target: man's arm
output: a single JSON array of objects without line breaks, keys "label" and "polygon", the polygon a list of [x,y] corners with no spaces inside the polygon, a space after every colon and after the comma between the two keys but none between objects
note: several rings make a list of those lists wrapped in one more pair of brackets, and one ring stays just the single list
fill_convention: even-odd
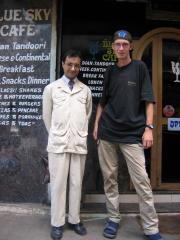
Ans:
[{"label": "man's arm", "polygon": [[[150,148],[153,144],[153,129],[148,128],[150,127],[145,127],[145,129],[144,133],[142,137],[143,146],[145,149]],[[152,125],[153,123],[154,106],[154,104],[149,102],[146,102],[146,125]]]},{"label": "man's arm", "polygon": [[98,130],[99,120],[101,116],[103,109],[101,105],[99,104],[98,103],[96,114],[94,126],[93,132],[93,136],[94,140],[97,140],[97,136]]},{"label": "man's arm", "polygon": [[51,88],[50,90],[49,86],[46,86],[43,93],[43,101],[42,116],[45,126],[49,134],[49,132],[51,124],[52,112],[53,106],[51,92]]}]

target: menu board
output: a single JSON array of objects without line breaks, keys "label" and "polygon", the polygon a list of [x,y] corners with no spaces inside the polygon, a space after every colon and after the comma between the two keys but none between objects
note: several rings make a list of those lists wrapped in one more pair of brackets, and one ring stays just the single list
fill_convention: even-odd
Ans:
[{"label": "menu board", "polygon": [[36,202],[42,201],[42,198],[46,198],[46,190],[42,183],[44,169],[41,162],[42,155],[46,154],[47,134],[42,119],[42,95],[44,88],[50,81],[51,38],[52,20],[51,21],[52,9],[52,1],[46,0],[37,1],[33,0],[7,0],[2,0],[0,4],[0,133],[0,190],[3,194],[0,195],[0,201],[5,201],[10,202],[14,201],[27,202],[31,201]]},{"label": "menu board", "polygon": [[35,3],[33,7],[26,5],[27,1],[7,1],[2,6],[0,12],[0,94],[0,126],[11,126],[28,127],[37,123],[42,117],[42,93],[44,88],[50,81],[50,66],[51,34],[51,8],[50,1],[42,1],[45,3]]},{"label": "menu board", "polygon": [[81,51],[82,55],[82,59],[80,71],[80,75],[79,77],[81,81],[87,85],[88,85],[92,92],[93,102],[96,103],[98,102],[102,95],[104,78],[104,73],[109,65],[114,65],[114,64],[116,60],[115,56],[111,47],[111,40],[110,36],[100,36],[94,35],[96,36],[89,35],[91,36],[83,35],[77,36],[71,35],[67,35],[63,37],[63,42],[62,46],[64,51],[69,48],[75,48]]}]

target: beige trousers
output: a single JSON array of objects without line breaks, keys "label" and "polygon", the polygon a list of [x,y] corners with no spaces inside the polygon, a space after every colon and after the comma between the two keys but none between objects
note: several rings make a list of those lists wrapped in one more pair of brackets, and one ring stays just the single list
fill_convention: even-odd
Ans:
[{"label": "beige trousers", "polygon": [[140,214],[143,229],[145,234],[153,234],[158,232],[158,220],[155,208],[154,207],[154,201],[149,179],[145,167],[145,161],[144,152],[143,148],[141,144],[121,144],[111,143],[100,139],[98,146],[99,157],[100,165],[102,172],[104,180],[104,189],[106,197],[106,204],[109,217],[112,221],[119,222],[121,217],[119,211],[119,195],[117,178],[118,174],[118,160],[117,150],[120,149],[126,161],[128,169],[130,176],[135,188],[138,195],[139,202]]},{"label": "beige trousers", "polygon": [[51,198],[51,225],[57,227],[65,225],[66,205],[66,193],[68,176],[69,174],[69,205],[68,222],[73,224],[80,223],[80,205],[81,199],[82,181],[84,173],[86,155],[73,154],[69,153],[48,153],[49,165],[50,176]]}]

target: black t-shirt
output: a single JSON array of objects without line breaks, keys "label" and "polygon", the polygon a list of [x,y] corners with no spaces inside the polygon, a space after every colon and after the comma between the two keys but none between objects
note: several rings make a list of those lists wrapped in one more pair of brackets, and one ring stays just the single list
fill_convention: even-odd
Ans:
[{"label": "black t-shirt", "polygon": [[99,139],[108,140],[106,141],[121,143],[136,143],[141,142],[141,138],[144,131],[145,126],[146,122],[145,107],[145,102],[154,102],[154,98],[150,79],[148,70],[144,62],[137,60],[132,60],[128,65],[121,67],[115,65],[108,67],[104,77],[104,85],[102,97],[99,104],[103,107],[103,111],[99,122],[98,135]]}]

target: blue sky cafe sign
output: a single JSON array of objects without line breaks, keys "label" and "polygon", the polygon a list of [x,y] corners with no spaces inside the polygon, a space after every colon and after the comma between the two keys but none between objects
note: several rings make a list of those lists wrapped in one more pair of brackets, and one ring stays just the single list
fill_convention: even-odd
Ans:
[{"label": "blue sky cafe sign", "polygon": [[9,6],[5,2],[0,11],[0,36],[1,40],[0,45],[0,126],[9,126],[28,127],[33,125],[42,120],[41,112],[42,104],[42,93],[45,86],[50,82],[51,32],[51,5],[45,1],[44,4],[37,4],[33,5],[29,3],[17,2],[10,1]]}]

